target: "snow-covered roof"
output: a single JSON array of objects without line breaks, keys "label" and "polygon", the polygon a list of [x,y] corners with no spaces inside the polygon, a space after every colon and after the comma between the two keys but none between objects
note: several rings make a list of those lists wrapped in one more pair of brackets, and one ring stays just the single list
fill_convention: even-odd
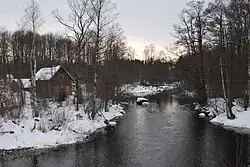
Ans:
[{"label": "snow-covered roof", "polygon": [[60,65],[52,67],[41,68],[36,74],[36,80],[50,80],[56,73],[61,67]]}]

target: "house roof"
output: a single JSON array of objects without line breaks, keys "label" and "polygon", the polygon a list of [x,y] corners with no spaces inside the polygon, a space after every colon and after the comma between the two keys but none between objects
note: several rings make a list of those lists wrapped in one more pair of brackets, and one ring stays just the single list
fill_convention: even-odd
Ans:
[{"label": "house roof", "polygon": [[41,68],[36,74],[36,80],[50,80],[56,73],[60,68],[61,67],[59,64],[58,66],[50,67]]},{"label": "house roof", "polygon": [[58,71],[58,70],[62,68],[73,81],[73,78],[62,66],[58,65],[59,66],[49,67],[41,68],[36,74],[36,80],[50,80]]}]

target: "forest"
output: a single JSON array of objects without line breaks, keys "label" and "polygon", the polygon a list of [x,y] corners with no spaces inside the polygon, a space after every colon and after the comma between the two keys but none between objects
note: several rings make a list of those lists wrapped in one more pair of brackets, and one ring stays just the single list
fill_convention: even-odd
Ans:
[{"label": "forest", "polygon": [[180,23],[174,25],[175,32],[172,34],[177,38],[175,47],[181,50],[181,54],[175,51],[171,52],[179,57],[179,58],[175,66],[179,78],[186,81],[198,91],[200,98],[200,103],[206,103],[208,97],[222,97],[227,100],[229,111],[229,118],[234,118],[233,114],[230,110],[232,106],[233,99],[244,96],[248,90],[248,66],[249,48],[250,8],[249,1],[239,0],[232,0],[228,1],[222,0],[216,0],[213,2],[205,3],[205,1],[193,1],[189,2],[179,15]]},{"label": "forest", "polygon": [[[17,31],[12,32],[3,27],[0,29],[0,77],[3,81],[7,79],[8,74],[12,74],[15,79],[30,78],[32,86],[31,95],[32,104],[35,105],[36,101],[36,90],[35,75],[38,70],[44,67],[49,67],[59,65],[63,66],[74,78],[78,85],[85,85],[93,106],[95,106],[95,101],[97,97],[105,101],[112,100],[114,101],[121,85],[130,83],[139,82],[143,84],[158,84],[171,82],[175,80],[174,69],[173,62],[168,60],[164,52],[165,51],[157,52],[154,45],[150,44],[145,47],[143,55],[138,55],[143,59],[139,60],[135,58],[136,54],[134,49],[128,45],[122,29],[118,22],[116,10],[113,3],[107,0],[68,0],[68,7],[70,12],[68,18],[61,17],[60,13],[60,9],[55,9],[50,17],[54,17],[59,26],[65,27],[68,30],[62,35],[51,33],[42,34],[38,32],[46,21],[44,20],[38,3],[34,0],[24,9],[24,15],[18,22],[18,27]],[[80,95],[77,95],[77,102],[80,101]],[[80,92],[78,86],[76,93]],[[93,111],[97,110],[93,107]]]}]

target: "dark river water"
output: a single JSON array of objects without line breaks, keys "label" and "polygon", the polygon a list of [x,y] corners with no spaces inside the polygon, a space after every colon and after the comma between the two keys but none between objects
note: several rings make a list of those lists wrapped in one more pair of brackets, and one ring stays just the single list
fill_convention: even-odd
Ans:
[{"label": "dark river water", "polygon": [[224,129],[211,124],[204,120],[198,119],[195,113],[182,105],[176,100],[166,94],[161,97],[154,97],[150,100],[156,103],[147,108],[137,106],[133,103],[129,108],[127,113],[124,118],[120,121],[118,127],[105,135],[101,134],[91,142],[66,146],[62,148],[48,149],[37,152],[31,152],[15,153],[0,157],[0,166],[3,167],[217,167],[243,167],[247,162],[250,149],[249,142],[249,136]]}]

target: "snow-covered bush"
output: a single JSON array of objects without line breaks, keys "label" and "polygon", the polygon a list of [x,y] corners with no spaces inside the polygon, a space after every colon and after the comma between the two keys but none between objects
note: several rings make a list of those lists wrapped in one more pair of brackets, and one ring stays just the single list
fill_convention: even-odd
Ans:
[{"label": "snow-covered bush", "polygon": [[[76,142],[85,140],[88,136],[96,130],[106,127],[104,122],[106,119],[109,121],[115,118],[123,116],[124,112],[123,108],[119,105],[115,105],[109,106],[109,112],[103,112],[103,115],[98,115],[100,112],[96,115],[95,120],[89,120],[87,114],[84,114],[84,109],[82,105],[80,105],[80,111],[76,112],[74,109],[74,105],[67,106],[65,101],[63,104],[62,103],[63,107],[57,107],[56,103],[51,102],[51,106],[52,114],[48,115],[45,114],[41,117],[37,117],[33,118],[31,112],[30,106],[25,106],[24,113],[23,117],[19,119],[21,121],[11,120],[8,118],[0,118],[0,132],[13,132],[13,134],[6,134],[0,135],[0,140],[3,141],[1,145],[1,149],[13,149],[27,147],[41,148],[51,146],[58,146],[58,144],[68,144]],[[114,125],[114,123],[108,123]],[[61,132],[57,132],[57,130]]]},{"label": "snow-covered bush", "polygon": [[61,109],[63,110],[59,110],[55,112],[54,113],[52,116],[52,122],[51,120],[52,124],[52,128],[51,126],[52,129],[57,128],[64,126],[67,121],[65,110]]},{"label": "snow-covered bush", "polygon": [[94,109],[93,105],[94,105],[92,101],[90,100],[92,99],[88,99],[85,104],[85,108],[84,110],[86,115],[87,113],[88,117],[90,120],[95,118],[96,114],[100,113],[99,112],[104,110],[104,103],[103,101],[99,99],[95,99],[95,111],[93,111],[93,107]]},{"label": "snow-covered bush", "polygon": [[199,112],[200,113],[204,113],[210,117],[210,118],[214,118],[215,117],[221,113],[226,112],[227,108],[227,106],[226,101],[222,98],[210,98],[212,99],[208,99],[208,102],[206,106],[202,107],[198,104],[195,104],[195,110]]},{"label": "snow-covered bush", "polygon": [[212,98],[214,99],[209,99],[208,102],[207,106],[208,110],[208,112],[212,113],[213,115],[217,115],[219,114],[227,111],[227,106],[226,101],[222,98]]},{"label": "snow-covered bush", "polygon": [[52,106],[48,99],[44,99],[37,102],[37,110],[39,110],[39,113],[40,117],[44,117],[42,116],[47,115],[52,114],[52,110],[51,106]]},{"label": "snow-covered bush", "polygon": [[235,101],[235,105],[237,105],[243,108],[244,108],[244,100],[241,98],[236,98]]}]

